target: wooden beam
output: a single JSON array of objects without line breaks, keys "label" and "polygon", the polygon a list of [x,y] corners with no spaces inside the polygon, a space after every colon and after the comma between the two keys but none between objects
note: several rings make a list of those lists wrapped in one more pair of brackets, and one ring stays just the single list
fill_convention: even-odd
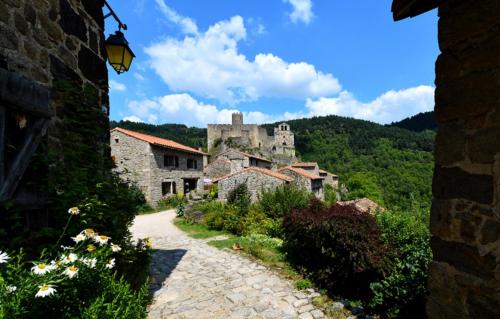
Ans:
[{"label": "wooden beam", "polygon": [[44,118],[40,118],[29,128],[23,145],[20,151],[15,158],[10,169],[0,190],[0,202],[11,198],[14,193],[30,162],[32,156],[36,150],[42,138],[45,134],[49,124],[49,119]]}]

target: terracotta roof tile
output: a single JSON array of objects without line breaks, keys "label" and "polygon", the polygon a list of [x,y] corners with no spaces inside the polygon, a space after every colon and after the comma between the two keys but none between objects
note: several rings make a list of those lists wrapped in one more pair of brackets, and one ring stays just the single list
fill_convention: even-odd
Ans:
[{"label": "terracotta roof tile", "polygon": [[208,155],[208,154],[191,147],[178,143],[174,141],[150,135],[129,130],[117,127],[113,129],[110,132],[117,131],[130,136],[147,142],[151,144],[172,149],[186,152],[191,153],[203,155]]},{"label": "terracotta roof tile", "polygon": [[317,162],[297,162],[290,165],[293,167],[315,167],[317,166]]},{"label": "terracotta roof tile", "polygon": [[320,173],[324,173],[329,174],[333,176],[338,177],[337,175],[332,173],[325,170],[320,169],[319,171]]},{"label": "terracotta roof tile", "polygon": [[314,174],[302,169],[289,166],[288,166],[280,169],[279,172],[281,172],[285,170],[289,170],[305,177],[314,180],[320,179],[324,179],[324,178],[318,175]]},{"label": "terracotta roof tile", "polygon": [[280,173],[267,169],[256,167],[251,167],[235,172],[212,180],[214,183],[224,179],[246,172],[250,171],[257,172],[273,177],[289,182],[293,182],[293,178],[290,177]]}]

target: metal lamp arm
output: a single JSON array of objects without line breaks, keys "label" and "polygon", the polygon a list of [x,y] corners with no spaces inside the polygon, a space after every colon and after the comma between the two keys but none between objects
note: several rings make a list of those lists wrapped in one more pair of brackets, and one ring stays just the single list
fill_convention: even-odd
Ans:
[{"label": "metal lamp arm", "polygon": [[104,3],[107,8],[109,11],[109,13],[105,15],[104,14],[104,19],[105,19],[111,16],[117,21],[119,28],[120,31],[122,29],[127,30],[127,25],[122,23],[121,21],[109,4],[108,4],[106,0],[104,0]]}]

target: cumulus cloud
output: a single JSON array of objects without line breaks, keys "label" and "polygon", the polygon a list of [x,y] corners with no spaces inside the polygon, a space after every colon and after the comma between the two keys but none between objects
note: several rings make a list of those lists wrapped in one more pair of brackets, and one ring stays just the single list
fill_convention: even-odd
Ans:
[{"label": "cumulus cloud", "polygon": [[131,115],[133,116],[128,116],[123,118],[123,121],[127,121],[140,123],[143,122],[139,117],[135,116]]},{"label": "cumulus cloud", "polygon": [[[203,127],[210,123],[230,123],[231,119],[231,114],[238,111],[237,109],[221,108],[214,105],[201,102],[189,95],[190,94],[172,94],[154,98],[137,101],[131,101],[128,105],[129,110],[132,114],[129,118],[133,117],[137,121],[154,123],[158,122],[163,123],[182,123],[187,125]],[[261,123],[270,121],[274,118],[261,112],[244,112],[245,122],[250,123]]]},{"label": "cumulus cloud", "polygon": [[109,86],[111,91],[125,91],[126,89],[126,85],[122,83],[118,82],[114,80],[109,80]]},{"label": "cumulus cloud", "polygon": [[197,26],[194,20],[188,17],[185,17],[179,14],[174,10],[171,7],[167,6],[164,0],[155,0],[158,7],[167,19],[169,21],[180,27],[183,33],[190,34],[197,34],[198,30]]},{"label": "cumulus cloud", "polygon": [[312,9],[312,0],[283,0],[292,5],[293,9],[289,16],[293,23],[303,22],[305,24],[309,24],[312,20],[314,16]]},{"label": "cumulus cloud", "polygon": [[146,54],[150,57],[150,64],[153,69],[172,90],[177,92],[184,91],[190,92],[204,97],[217,99],[222,102],[233,104],[244,101],[252,101],[262,97],[280,97],[306,99],[332,95],[340,92],[341,88],[338,80],[331,74],[316,70],[315,66],[305,62],[288,62],[279,57],[269,53],[261,53],[256,55],[254,59],[250,60],[238,51],[238,44],[248,36],[242,16],[235,16],[230,19],[218,22],[208,28],[206,32],[195,35],[187,35],[183,40],[179,40],[170,38],[150,46],[145,49]]},{"label": "cumulus cloud", "polygon": [[[434,105],[434,88],[430,86],[420,86],[397,91],[391,90],[367,103],[360,102],[349,92],[343,91],[335,98],[306,99],[305,110],[297,112],[286,112],[282,114],[268,114],[260,112],[244,112],[245,122],[258,124],[278,121],[317,116],[336,115],[372,121],[384,124],[399,120],[417,113],[432,110]],[[146,99],[139,101],[131,101],[128,106],[131,113],[127,118],[133,118],[139,122],[181,123],[194,126],[203,127],[210,123],[230,123],[232,113],[239,110],[230,108],[221,108],[211,104],[207,104],[197,100],[188,94],[172,94],[152,99]]]},{"label": "cumulus cloud", "polygon": [[343,91],[337,97],[331,98],[307,99],[306,104],[307,111],[303,113],[293,114],[289,114],[289,116],[296,117],[300,117],[323,116],[332,114],[366,120],[384,124],[390,123],[418,113],[432,110],[434,106],[434,87],[423,85],[397,91],[391,90],[379,96],[372,101],[365,103],[358,101],[351,92]]}]

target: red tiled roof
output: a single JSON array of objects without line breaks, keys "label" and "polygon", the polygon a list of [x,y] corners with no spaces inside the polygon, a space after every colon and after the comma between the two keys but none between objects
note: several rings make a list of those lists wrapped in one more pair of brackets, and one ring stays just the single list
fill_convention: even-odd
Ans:
[{"label": "red tiled roof", "polygon": [[208,155],[208,154],[191,147],[178,143],[174,141],[162,138],[129,130],[117,127],[113,129],[110,132],[117,131],[130,136],[147,142],[151,144],[155,145],[185,152],[203,155]]},{"label": "red tiled roof", "polygon": [[281,172],[285,170],[289,170],[305,177],[314,180],[320,179],[324,179],[324,178],[318,175],[314,174],[302,169],[289,166],[282,168],[278,171]]},{"label": "red tiled roof", "polygon": [[254,158],[263,161],[267,162],[272,163],[272,161],[262,157],[257,156],[234,149],[230,149],[228,150],[223,152],[217,155],[217,157],[222,155],[228,152],[233,151],[241,154],[247,157]]},{"label": "red tiled roof", "polygon": [[240,174],[244,172],[252,171],[264,174],[273,177],[289,182],[293,182],[293,178],[290,177],[280,173],[271,170],[257,167],[250,167],[239,171],[235,172],[212,180],[214,183],[227,178]]},{"label": "red tiled roof", "polygon": [[290,165],[293,167],[315,167],[317,166],[317,162],[297,162]]}]

